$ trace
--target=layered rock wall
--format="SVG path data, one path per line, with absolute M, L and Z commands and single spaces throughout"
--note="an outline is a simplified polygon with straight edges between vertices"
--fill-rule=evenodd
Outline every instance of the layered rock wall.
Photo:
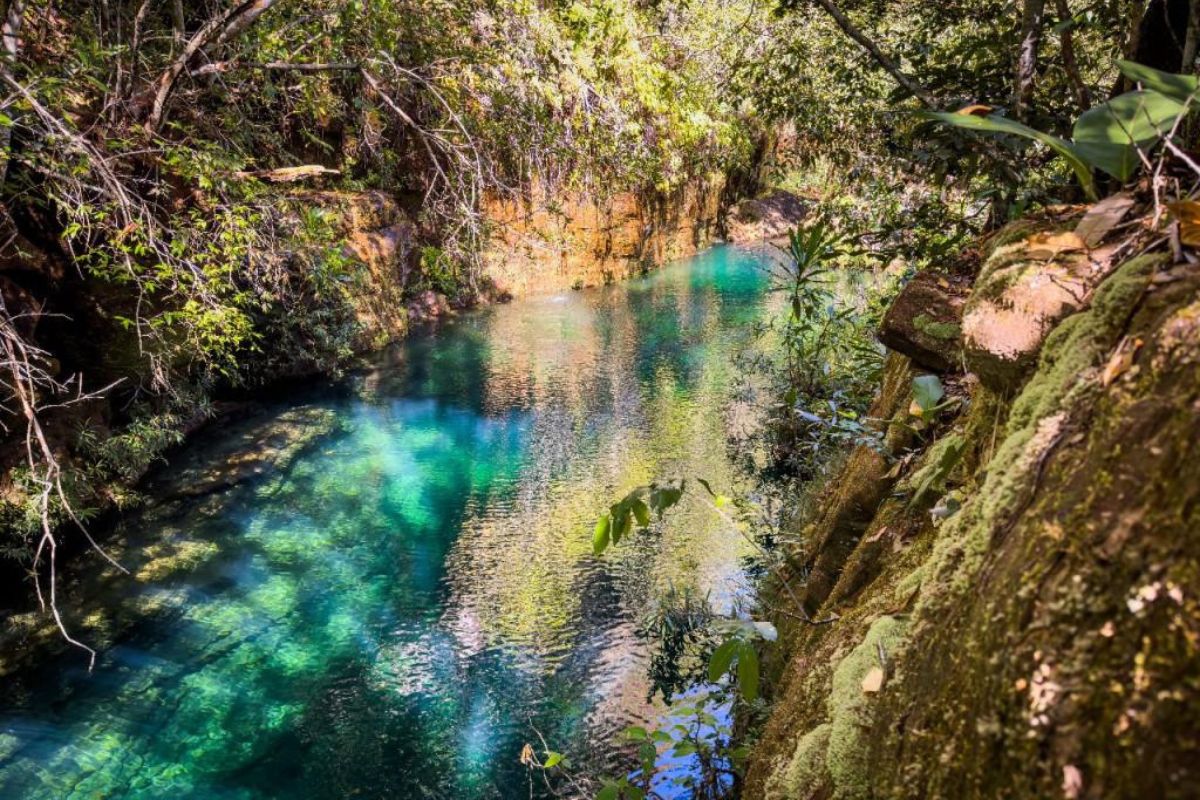
M 713 242 L 718 234 L 723 178 L 718 175 L 694 181 L 667 195 L 620 192 L 602 199 L 572 193 L 545 199 L 535 188 L 531 198 L 490 198 L 485 204 L 485 218 L 490 229 L 490 243 L 483 256 L 484 272 L 501 294 L 520 297 L 606 284 L 634 275 L 674 259 L 690 256 Z

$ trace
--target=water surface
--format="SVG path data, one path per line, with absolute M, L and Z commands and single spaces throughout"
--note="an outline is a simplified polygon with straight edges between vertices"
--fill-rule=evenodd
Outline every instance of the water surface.
M 272 467 L 254 479 L 192 499 L 164 502 L 124 525 L 135 573 L 88 602 L 133 604 L 143 612 L 89 676 L 76 653 L 47 664 L 33 683 L 0 699 L 0 798 L 510 798 L 544 794 L 517 760 L 523 744 L 544 737 L 591 775 L 624 768 L 609 740 L 617 730 L 659 713 L 646 702 L 648 647 L 637 628 L 658 591 L 671 585 L 707 591 L 720 608 L 741 590 L 744 547 L 699 501 L 685 501 L 658 531 L 593 558 L 589 539 L 596 515 L 634 486 L 658 477 L 700 476 L 723 488 L 736 483 L 725 449 L 733 354 L 767 303 L 766 279 L 751 253 L 721 247 L 624 285 L 492 308 L 411 337 L 372 372 L 337 392 L 312 391 L 240 424 L 209 431 L 160 481 L 178 489 L 268 433 L 284 442 Z M 162 569 L 145 553 L 178 555 L 188 569 Z

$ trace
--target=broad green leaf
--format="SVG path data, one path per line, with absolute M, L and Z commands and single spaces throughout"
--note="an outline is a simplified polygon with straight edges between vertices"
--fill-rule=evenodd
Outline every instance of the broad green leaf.
M 593 539 L 593 551 L 596 556 L 601 555 L 607 548 L 610 542 L 610 533 L 611 521 L 609 515 L 603 515 L 597 522 L 594 530 Z
M 736 639 L 729 639 L 720 645 L 713 653 L 710 659 L 708 670 L 709 681 L 716 684 L 728 671 L 738 647 L 739 643 Z
M 681 742 L 673 748 L 673 755 L 676 757 L 682 757 L 694 754 L 696 751 L 696 745 L 690 741 Z
M 596 796 L 596 800 L 617 800 L 621 789 L 617 783 L 609 781 L 600 789 Z
M 648 506 L 643 500 L 635 498 L 631 504 L 631 510 L 639 525 L 644 528 L 650 524 L 650 515 Z
M 614 517 L 611 534 L 613 545 L 618 544 L 623 537 L 630 533 L 633 523 L 633 518 L 628 508 L 623 508 L 619 517 Z
M 920 116 L 957 127 L 981 132 L 1004 133 L 1019 136 L 1043 143 L 1060 155 L 1068 162 L 1084 190 L 1090 199 L 1098 199 L 1091 167 L 1080 155 L 1072 144 L 1058 137 L 1038 131 L 1017 121 L 1002 117 L 992 116 L 982 117 L 973 115 L 942 112 L 921 112 Z
M 1135 91 L 1118 96 L 1085 112 L 1075 123 L 1073 134 L 1075 149 L 1086 161 L 1122 181 L 1129 180 L 1140 162 L 1134 147 L 1147 147 L 1168 134 L 1184 108 L 1182 104 L 1156 91 Z
M 1200 80 L 1194 75 L 1183 75 L 1164 72 L 1147 66 L 1124 60 L 1118 60 L 1117 65 L 1124 76 L 1139 83 L 1145 88 L 1159 93 L 1181 104 L 1186 103 L 1200 91 Z
M 563 761 L 564 756 L 560 753 L 554 752 L 549 752 L 547 758 L 543 765 L 543 769 L 549 769 L 555 767 Z
M 626 738 L 632 741 L 645 741 L 648 737 L 647 730 L 641 726 L 630 726 L 624 730 Z
M 743 642 L 738 646 L 737 665 L 737 673 L 739 689 L 743 698 L 748 702 L 757 699 L 759 687 L 759 667 L 757 653 L 751 644 Z
M 640 788 L 629 784 L 624 790 L 625 796 L 628 800 L 644 800 L 645 796 L 645 792 Z

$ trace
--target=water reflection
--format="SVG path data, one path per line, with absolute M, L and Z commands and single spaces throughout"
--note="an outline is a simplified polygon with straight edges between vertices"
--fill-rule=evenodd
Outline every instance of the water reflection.
M 738 584 L 743 546 L 699 503 L 684 502 L 657 535 L 638 538 L 598 560 L 591 556 L 590 534 L 597 512 L 633 486 L 666 475 L 702 476 L 723 487 L 736 481 L 724 446 L 732 351 L 765 303 L 765 278 L 749 254 L 724 247 L 627 285 L 487 310 L 406 342 L 348 396 L 309 396 L 197 448 L 177 472 L 228 460 L 231 438 L 246 438 L 299 407 L 324 414 L 329 431 L 273 473 L 207 499 L 163 503 L 126 527 L 127 557 L 143 571 L 153 544 L 195 553 L 186 570 L 149 570 L 140 581 L 113 582 L 96 604 L 136 603 L 140 619 L 89 678 L 68 655 L 7 701 L 0 722 L 0 797 L 405 797 L 476 798 L 528 796 L 531 786 L 517 755 L 535 727 L 585 771 L 620 769 L 605 740 L 616 730 L 657 713 L 645 703 L 647 646 L 635 632 L 650 597 L 669 584 L 695 587 L 727 605 Z

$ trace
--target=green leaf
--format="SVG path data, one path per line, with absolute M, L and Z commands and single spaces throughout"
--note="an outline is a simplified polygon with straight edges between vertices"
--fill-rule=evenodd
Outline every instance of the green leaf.
M 640 788 L 629 784 L 624 790 L 627 800 L 644 800 L 645 796 L 645 792 Z
M 612 542 L 614 545 L 619 543 L 622 537 L 626 535 L 632 530 L 633 520 L 631 513 L 627 507 L 622 507 L 618 516 L 615 516 L 611 527 Z
M 597 522 L 594 530 L 593 539 L 593 551 L 596 556 L 600 555 L 608 548 L 610 541 L 610 533 L 611 521 L 609 515 L 603 515 Z
M 992 116 L 982 117 L 973 115 L 944 112 L 920 112 L 919 116 L 960 128 L 982 132 L 1001 133 L 1019 136 L 1037 141 L 1051 148 L 1068 162 L 1084 190 L 1090 199 L 1097 199 L 1097 193 L 1091 167 L 1081 156 L 1072 144 L 1058 137 L 1038 131 L 1017 121 L 1002 117 Z
M 728 671 L 738 647 L 739 643 L 736 639 L 729 639 L 716 648 L 711 657 L 708 668 L 708 678 L 711 683 L 717 683 Z
M 934 375 L 917 376 L 913 381 L 913 403 L 919 409 L 921 418 L 927 418 L 944 395 L 944 390 L 939 378 Z
M 681 742 L 673 748 L 673 755 L 676 757 L 682 757 L 694 754 L 697 749 L 695 743 L 688 741 Z
M 620 792 L 620 787 L 616 782 L 608 781 L 604 785 L 599 791 L 596 796 L 596 800 L 617 800 Z
M 1200 91 L 1200 80 L 1194 75 L 1183 75 L 1164 72 L 1147 66 L 1124 60 L 1117 60 L 1117 65 L 1124 76 L 1139 83 L 1145 88 L 1159 93 L 1181 104 L 1186 103 Z
M 632 741 L 645 741 L 648 737 L 648 732 L 643 726 L 630 726 L 624 730 L 626 738 Z
M 631 504 L 631 509 L 633 514 L 637 521 L 638 525 L 644 528 L 650 524 L 650 515 L 648 506 L 643 500 L 635 498 Z
M 1134 147 L 1147 147 L 1169 133 L 1176 120 L 1185 110 L 1181 103 L 1159 92 L 1142 90 L 1123 94 L 1089 110 L 1079 117 L 1074 126 L 1073 135 L 1077 152 L 1090 163 L 1122 181 L 1129 180 L 1140 162 Z
M 749 702 L 757 698 L 759 689 L 759 667 L 757 653 L 751 644 L 743 642 L 738 646 L 737 668 L 738 684 L 742 697 Z
M 554 767 L 561 763 L 564 758 L 563 754 L 555 752 L 549 752 L 543 766 L 544 769 L 549 769 Z

